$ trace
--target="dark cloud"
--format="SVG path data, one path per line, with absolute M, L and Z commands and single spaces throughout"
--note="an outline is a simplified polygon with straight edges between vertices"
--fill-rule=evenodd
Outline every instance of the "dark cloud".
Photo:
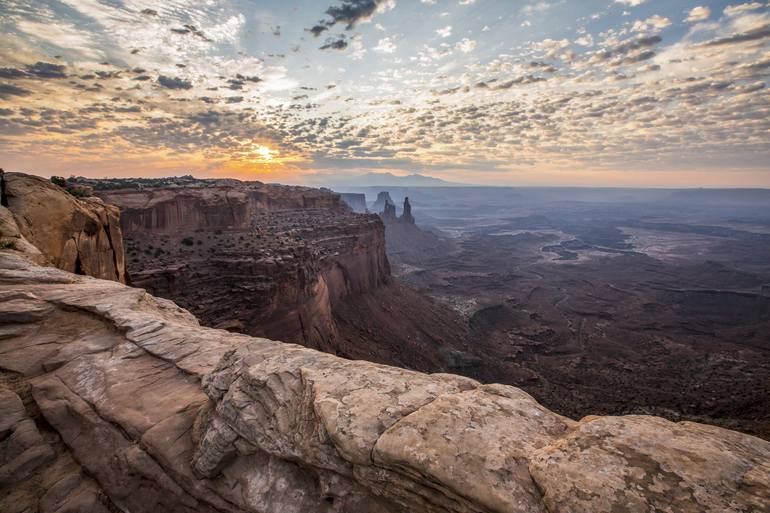
M 246 83 L 247 82 L 258 83 L 262 81 L 261 77 L 255 76 L 245 76 L 241 74 L 236 74 L 235 78 L 228 79 L 228 88 L 232 90 L 242 90 Z
M 705 43 L 704 46 L 717 46 L 752 41 L 758 40 L 770 37 L 770 23 L 752 30 L 742 33 L 723 38 L 713 40 Z
M 261 77 L 255 76 L 245 76 L 237 73 L 235 78 L 239 80 L 246 81 L 254 83 L 258 83 L 262 81 Z
M 28 76 L 24 71 L 14 68 L 0 68 L 0 78 L 12 79 L 17 78 L 22 78 Z
M 141 13 L 142 14 L 150 16 L 158 16 L 158 12 L 155 10 L 147 8 L 147 9 L 142 10 Z
M 183 90 L 191 89 L 193 86 L 191 81 L 179 78 L 173 77 L 168 77 L 162 75 L 158 77 L 158 83 L 163 86 L 170 89 L 185 89 Z
M 100 80 L 103 80 L 115 78 L 120 78 L 121 74 L 121 71 L 96 71 L 95 73 Z
M 65 72 L 66 67 L 64 65 L 42 62 L 38 61 L 37 63 L 26 66 L 26 72 L 30 75 L 39 78 L 65 78 L 68 76 Z
M 26 96 L 32 93 L 26 89 L 9 84 L 0 84 L 0 99 L 4 99 L 9 98 L 13 96 Z
M 183 28 L 171 28 L 170 30 L 175 33 L 184 35 L 187 34 L 191 34 L 196 36 L 207 42 L 212 42 L 212 40 L 205 35 L 202 31 L 193 25 L 188 24 L 183 26 Z
M 308 30 L 317 37 L 325 31 L 339 23 L 346 24 L 345 29 L 350 30 L 360 21 L 371 17 L 375 12 L 380 4 L 384 3 L 387 0 L 341 0 L 341 4 L 336 6 L 332 6 L 327 9 L 325 13 L 332 20 L 323 20 Z
M 662 38 L 656 35 L 652 36 L 641 37 L 624 41 L 612 47 L 606 48 L 598 52 L 596 55 L 600 60 L 607 60 L 613 57 L 624 55 L 637 50 L 651 47 L 661 42 Z
M 333 38 L 328 38 L 324 44 L 319 48 L 323 50 L 336 50 L 341 51 L 347 48 L 349 44 L 346 35 L 340 35 Z

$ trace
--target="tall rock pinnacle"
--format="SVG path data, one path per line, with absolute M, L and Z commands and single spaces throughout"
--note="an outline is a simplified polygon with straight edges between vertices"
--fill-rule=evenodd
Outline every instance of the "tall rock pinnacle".
M 404 201 L 403 209 L 403 213 L 398 222 L 410 224 L 415 224 L 415 220 L 411 212 L 411 207 L 408 196 Z

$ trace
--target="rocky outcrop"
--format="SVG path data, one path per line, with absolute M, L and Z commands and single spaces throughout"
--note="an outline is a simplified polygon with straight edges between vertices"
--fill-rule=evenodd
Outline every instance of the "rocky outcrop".
M 410 225 L 415 225 L 415 220 L 411 212 L 411 205 L 408 197 L 406 197 L 403 206 L 403 212 L 401 216 L 396 216 L 396 208 L 394 204 L 388 201 L 385 202 L 384 209 L 380 215 L 385 225 L 388 226 L 396 223 L 400 223 Z
M 415 219 L 412 213 L 410 201 L 407 196 L 404 201 L 402 216 L 396 216 L 396 206 L 386 200 L 384 208 L 380 216 L 386 228 L 385 234 L 388 258 L 394 266 L 396 277 L 401 274 L 402 269 L 414 270 L 414 265 L 418 267 L 431 258 L 442 257 L 453 252 L 456 248 L 452 242 L 432 232 L 421 229 L 415 223 Z
M 365 194 L 359 193 L 340 193 L 340 197 L 345 204 L 350 207 L 351 210 L 356 213 L 368 213 Z
M 411 209 L 411 205 L 407 196 L 404 201 L 403 210 L 402 216 L 400 216 L 399 221 L 400 222 L 408 224 L 415 224 L 415 220 L 412 214 Z
M 120 226 L 119 210 L 97 198 L 75 198 L 60 187 L 43 178 L 17 173 L 5 173 L 2 182 L 2 212 L 0 218 L 2 237 L 18 240 L 18 244 L 24 245 L 28 243 L 36 247 L 42 257 L 57 267 L 67 271 L 125 283 L 126 279 L 123 242 Z
M 383 222 L 386 226 L 398 222 L 398 218 L 396 212 L 396 208 L 394 204 L 386 202 L 383 210 L 380 215 Z
M 385 210 L 386 205 L 391 205 L 395 206 L 395 204 L 387 191 L 382 191 L 378 193 L 377 198 L 375 202 L 372 206 L 372 211 L 379 213 Z
M 345 360 L 307 348 L 201 327 L 193 316 L 171 303 L 125 285 L 35 265 L 18 250 L 0 250 L 0 367 L 2 371 L 0 402 L 0 461 L 13 463 L 12 480 L 0 483 L 0 511 L 263 512 L 368 512 L 599 513 L 655 511 L 741 513 L 770 511 L 770 443 L 750 436 L 710 426 L 644 416 L 588 417 L 576 423 L 547 410 L 519 389 L 500 385 L 482 385 L 470 379 L 444 374 L 426 374 L 364 362 Z M 36 453 L 25 467 L 19 458 L 32 448 Z M 26 397 L 26 403 L 6 391 L 11 387 Z

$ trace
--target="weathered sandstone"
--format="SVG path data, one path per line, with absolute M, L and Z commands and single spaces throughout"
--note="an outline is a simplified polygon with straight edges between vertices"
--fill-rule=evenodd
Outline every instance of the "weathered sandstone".
M 189 179 L 152 188 L 150 180 L 143 184 L 96 180 L 88 182 L 105 201 L 120 206 L 131 284 L 173 301 L 192 312 L 206 326 L 291 342 L 342 356 L 432 371 L 449 370 L 441 348 L 458 348 L 464 344 L 464 328 L 454 320 L 452 312 L 392 280 L 385 245 L 384 226 L 378 216 L 352 213 L 336 194 L 328 190 L 235 181 Z
M 500 385 L 482 385 L 470 379 L 444 374 L 427 374 L 332 356 L 299 346 L 202 327 L 192 315 L 173 304 L 122 284 L 35 265 L 20 251 L 4 250 L 0 252 L 0 367 L 18 391 L 29 388 L 29 404 L 23 404 L 6 390 L 0 396 L 1 430 L 26 435 L 5 437 L 0 448 L 0 461 L 13 463 L 15 484 L 0 484 L 1 511 L 260 512 L 475 512 L 601 513 L 662 511 L 750 513 L 770 511 L 770 443 L 748 435 L 692 423 L 674 423 L 648 416 L 591 417 L 575 422 L 548 411 L 519 389 Z M 37 452 L 27 460 L 18 460 L 30 448 Z
M 0 235 L 20 240 L 19 244 L 24 245 L 28 242 L 37 248 L 44 258 L 57 267 L 67 271 L 125 283 L 125 268 L 123 244 L 118 209 L 95 197 L 78 199 L 66 193 L 58 186 L 43 178 L 17 173 L 5 173 L 2 182 L 2 203 L 8 210 L 0 214 Z M 9 222 L 8 213 L 16 223 Z

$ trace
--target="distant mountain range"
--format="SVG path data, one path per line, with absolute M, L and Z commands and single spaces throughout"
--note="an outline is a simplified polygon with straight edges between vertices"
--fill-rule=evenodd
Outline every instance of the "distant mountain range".
M 467 184 L 446 181 L 438 178 L 419 174 L 413 174 L 405 176 L 400 176 L 387 172 L 377 173 L 373 172 L 369 173 L 354 175 L 346 174 L 320 174 L 308 177 L 303 177 L 306 185 L 330 187 L 330 188 L 349 187 L 438 187 L 461 186 Z

